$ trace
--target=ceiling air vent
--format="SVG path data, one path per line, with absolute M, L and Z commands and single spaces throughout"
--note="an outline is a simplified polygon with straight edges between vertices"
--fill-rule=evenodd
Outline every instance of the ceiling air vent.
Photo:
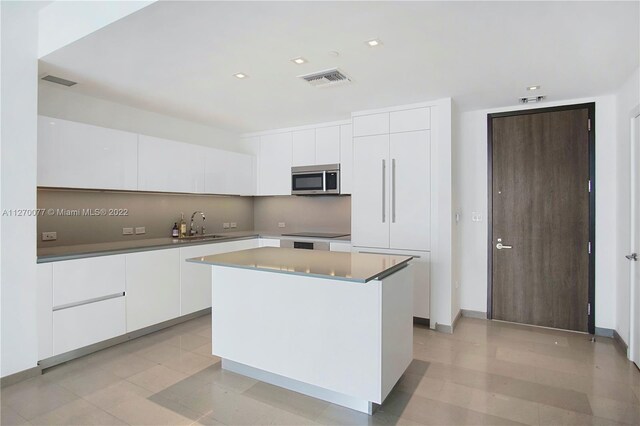
M 525 97 L 519 98 L 519 102 L 524 104 L 531 103 L 535 103 L 540 102 L 546 98 L 546 96 L 542 95 L 543 96 L 539 96 Z
M 73 81 L 68 80 L 58 77 L 50 75 L 47 75 L 43 77 L 42 76 L 42 80 L 48 81 L 54 83 L 63 85 L 69 87 L 74 85 L 78 83 Z
M 335 85 L 344 84 L 351 82 L 351 79 L 344 73 L 337 69 L 331 69 L 322 71 L 300 76 L 299 77 L 307 81 L 311 85 L 317 87 L 326 87 Z

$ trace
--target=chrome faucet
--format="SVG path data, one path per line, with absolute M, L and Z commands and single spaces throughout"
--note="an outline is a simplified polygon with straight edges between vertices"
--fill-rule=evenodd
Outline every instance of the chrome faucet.
M 197 229 L 194 229 L 194 218 L 197 213 L 198 213 L 202 216 L 203 224 L 201 230 L 201 234 L 204 235 L 205 233 L 205 225 L 204 227 L 205 216 L 203 212 L 201 211 L 196 211 L 191 215 L 190 226 L 190 235 L 196 235 L 197 233 Z

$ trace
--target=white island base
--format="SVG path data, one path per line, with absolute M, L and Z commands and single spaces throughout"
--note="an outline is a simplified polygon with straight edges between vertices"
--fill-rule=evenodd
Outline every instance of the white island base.
M 222 368 L 304 394 L 366 413 L 371 414 L 376 404 L 381 404 L 408 366 L 412 359 L 412 276 L 409 264 L 403 264 L 398 268 L 390 269 L 385 277 L 364 282 L 355 282 L 346 277 L 334 278 L 295 273 L 212 265 L 212 332 L 213 354 L 222 358 Z

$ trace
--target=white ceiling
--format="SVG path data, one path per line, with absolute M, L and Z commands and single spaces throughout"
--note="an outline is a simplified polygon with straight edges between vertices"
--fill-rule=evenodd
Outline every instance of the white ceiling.
M 255 131 L 349 118 L 352 111 L 451 97 L 460 110 L 516 105 L 518 97 L 527 95 L 526 86 L 540 84 L 549 101 L 599 95 L 615 91 L 639 64 L 639 2 L 212 2 L 158 2 L 42 58 L 39 70 L 79 82 L 71 90 L 238 132 Z M 351 85 L 316 89 L 295 76 L 338 66 L 354 80 Z M 380 37 L 384 45 L 370 49 L 364 41 Z M 309 63 L 295 66 L 289 59 L 301 56 Z M 231 75 L 240 71 L 250 76 L 240 81 Z M 337 58 L 328 54 L 331 49 L 341 53 Z

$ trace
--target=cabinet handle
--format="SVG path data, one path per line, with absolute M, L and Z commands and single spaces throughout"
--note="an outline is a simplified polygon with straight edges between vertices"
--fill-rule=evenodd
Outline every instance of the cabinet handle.
M 323 171 L 323 175 L 322 190 L 323 192 L 326 191 L 326 171 Z
M 396 222 L 396 158 L 392 159 L 392 223 Z
M 382 222 L 385 223 L 386 219 L 385 211 L 386 197 L 386 160 L 382 158 Z

